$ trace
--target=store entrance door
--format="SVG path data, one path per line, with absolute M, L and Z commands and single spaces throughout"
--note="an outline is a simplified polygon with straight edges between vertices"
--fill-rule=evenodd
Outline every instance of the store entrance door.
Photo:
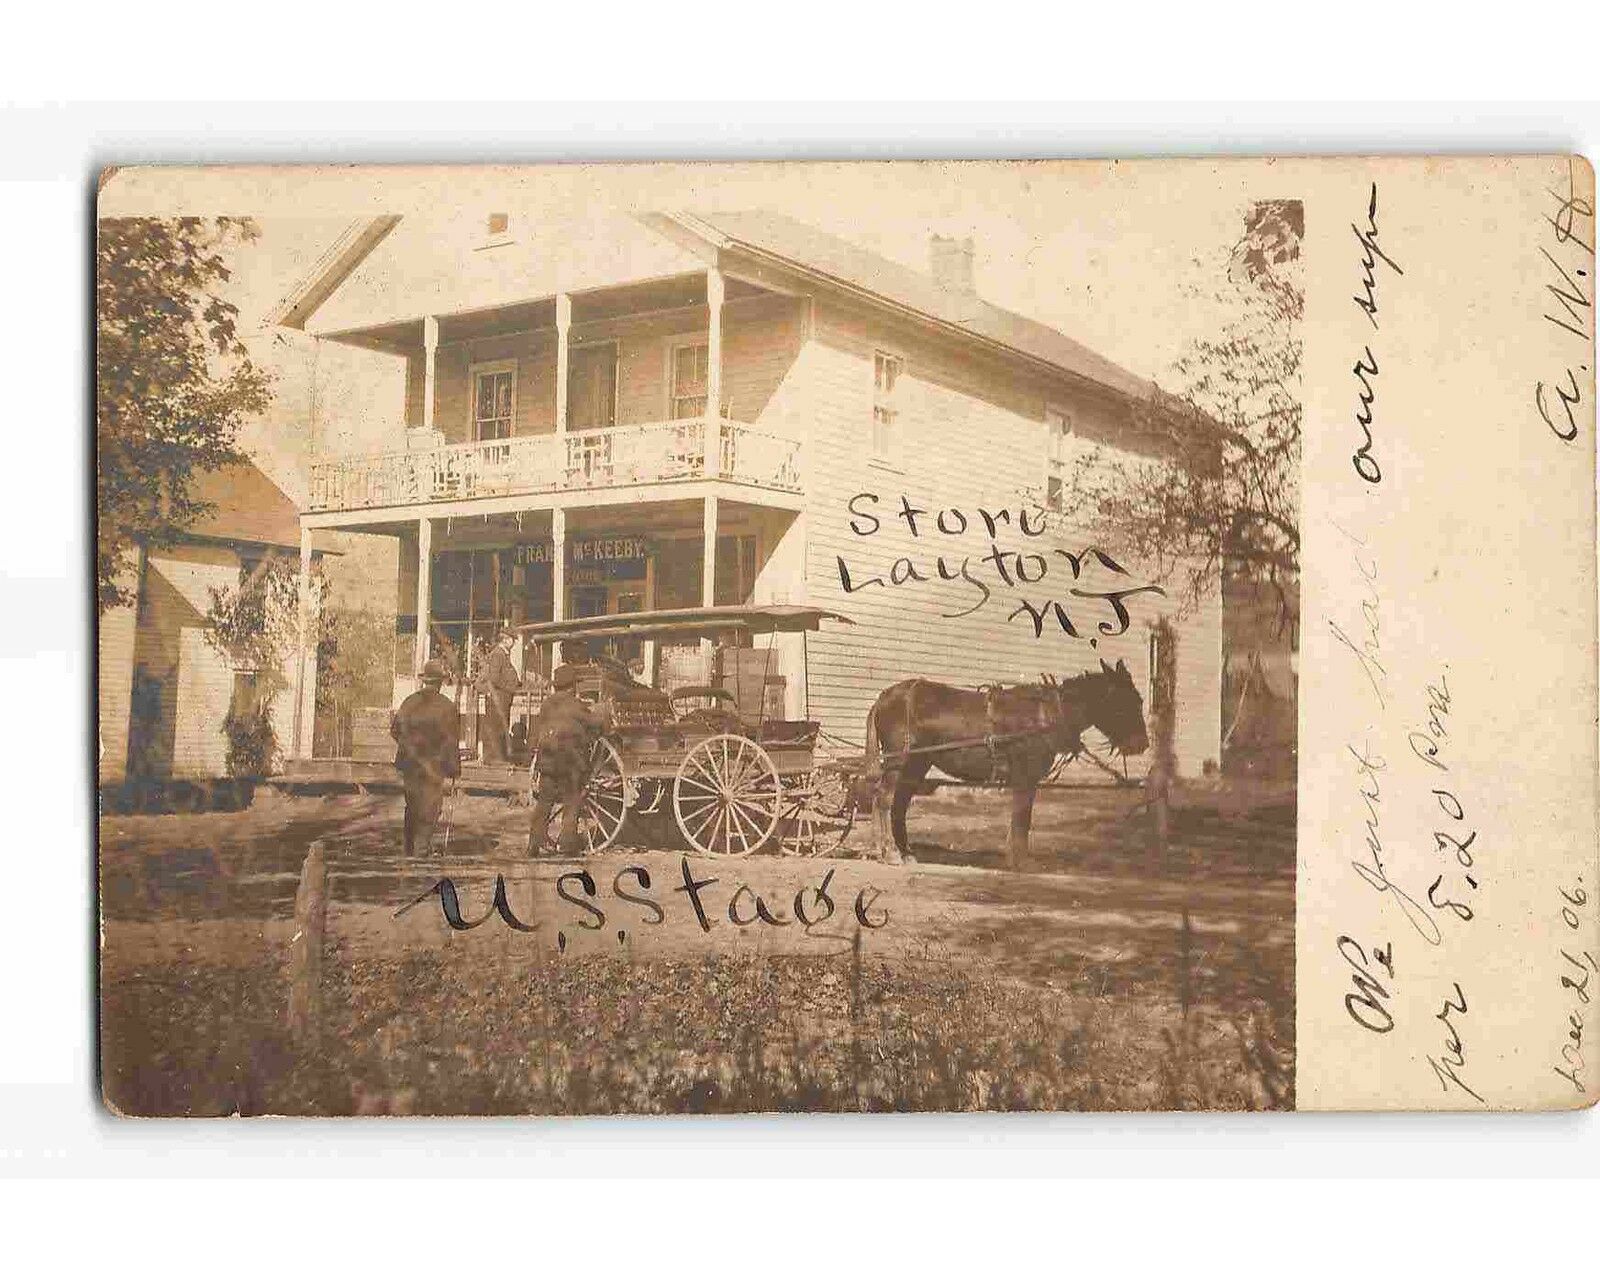
M 605 615 L 608 610 L 608 588 L 604 586 L 575 586 L 571 590 L 572 618 L 587 618 Z

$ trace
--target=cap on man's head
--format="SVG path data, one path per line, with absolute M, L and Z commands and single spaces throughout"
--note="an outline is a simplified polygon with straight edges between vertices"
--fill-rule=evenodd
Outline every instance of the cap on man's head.
M 496 637 L 496 644 L 509 639 L 515 640 L 517 633 L 509 628 L 502 628 L 498 633 Z
M 451 677 L 448 667 L 441 661 L 435 659 L 427 662 L 419 674 L 419 679 L 425 683 L 430 682 L 444 683 Z

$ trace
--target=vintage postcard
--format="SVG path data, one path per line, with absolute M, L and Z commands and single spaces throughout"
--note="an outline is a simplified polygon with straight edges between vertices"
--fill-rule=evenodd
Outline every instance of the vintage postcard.
M 121 169 L 102 174 L 96 222 L 100 1006 L 102 1095 L 124 1116 L 1327 1109 L 1567 1109 L 1600 1097 L 1600 870 L 1597 866 L 1594 171 L 1580 156 L 1208 161 Z

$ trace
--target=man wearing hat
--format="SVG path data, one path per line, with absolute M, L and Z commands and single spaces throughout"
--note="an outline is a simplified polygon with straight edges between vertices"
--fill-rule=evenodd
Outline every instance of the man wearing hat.
M 459 778 L 459 716 L 454 705 L 439 690 L 450 674 L 444 663 L 430 659 L 419 674 L 421 688 L 407 697 L 391 717 L 390 731 L 397 744 L 395 764 L 401 775 L 405 794 L 404 853 L 407 858 L 428 856 L 441 811 L 446 780 Z
M 575 692 L 579 668 L 570 664 L 557 668 L 552 677 L 553 692 L 543 701 L 529 734 L 538 774 L 538 791 L 530 822 L 527 854 L 534 857 L 545 843 L 551 812 L 558 803 L 563 808 L 557 847 L 562 854 L 576 853 L 579 841 L 578 821 L 584 792 L 591 774 L 594 748 L 607 729 L 603 714 L 582 701 Z
M 521 686 L 521 678 L 510 657 L 515 641 L 515 633 L 507 629 L 501 631 L 479 677 L 478 688 L 487 695 L 485 722 L 482 734 L 484 764 L 503 764 L 507 762 L 507 737 L 514 698 Z

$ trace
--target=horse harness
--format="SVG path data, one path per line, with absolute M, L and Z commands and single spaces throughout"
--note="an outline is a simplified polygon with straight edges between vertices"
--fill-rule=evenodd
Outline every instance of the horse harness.
M 1008 785 L 1011 780 L 1011 754 L 1006 748 L 1017 743 L 1052 736 L 1059 732 L 1066 715 L 1060 683 L 1048 680 L 1040 685 L 1007 685 L 996 683 L 980 685 L 976 691 L 983 695 L 989 731 L 982 737 L 919 747 L 910 746 L 915 718 L 915 694 L 923 682 L 915 679 L 907 697 L 907 747 L 899 754 L 902 761 L 919 754 L 931 754 L 980 746 L 986 749 L 990 758 L 990 782 L 995 785 Z M 1049 696 L 1033 699 L 1035 726 L 1021 729 L 1002 729 L 1004 710 L 1001 705 L 1004 694 L 1036 691 Z M 1075 734 L 1068 750 L 1056 750 L 1069 763 L 1084 750 L 1080 735 Z

